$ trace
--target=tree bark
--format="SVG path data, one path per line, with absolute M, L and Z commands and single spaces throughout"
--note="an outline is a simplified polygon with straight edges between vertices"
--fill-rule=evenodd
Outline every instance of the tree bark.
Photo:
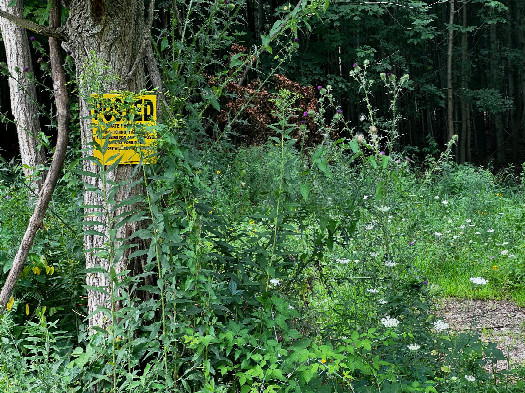
M 54 153 L 52 162 L 33 212 L 5 283 L 0 294 L 0 313 L 4 310 L 6 305 L 10 298 L 17 281 L 22 270 L 37 231 L 43 221 L 44 216 L 61 173 L 66 154 L 68 138 L 69 123 L 70 119 L 68 93 L 66 87 L 66 80 L 60 57 L 60 48 L 58 40 L 54 38 L 49 38 L 51 70 L 52 70 L 53 84 L 57 109 L 58 133 L 56 148 Z M 60 19 L 60 5 L 59 0 L 52 0 L 50 14 L 50 26 L 58 26 Z
M 149 39 L 150 27 L 146 20 L 143 0 L 105 1 L 102 8 L 95 7 L 100 1 L 73 0 L 71 4 L 69 17 L 67 23 L 67 31 L 71 33 L 67 45 L 75 60 L 80 89 L 79 93 L 82 145 L 86 156 L 92 156 L 93 150 L 91 145 L 93 134 L 88 101 L 90 94 L 114 91 L 123 91 L 138 92 L 145 87 L 144 60 L 145 39 Z M 98 251 L 108 248 L 108 242 L 132 237 L 133 233 L 142 227 L 143 223 L 139 222 L 130 223 L 122 226 L 116 231 L 116 238 L 110 238 L 110 222 L 120 215 L 137 209 L 137 205 L 131 205 L 112 211 L 99 192 L 110 185 L 103 183 L 100 168 L 86 160 L 82 166 L 85 171 L 98 174 L 98 176 L 84 176 L 83 181 L 90 186 L 84 194 L 85 212 L 86 220 L 95 220 L 103 224 L 88 229 L 94 229 L 104 235 L 84 235 L 84 243 L 86 258 L 86 268 L 103 268 L 108 273 L 113 266 L 117 274 L 126 269 L 134 271 L 138 270 L 137 266 L 132 266 L 125 256 L 116 261 L 101 256 Z M 109 295 L 111 284 L 107 274 L 97 273 L 88 273 L 86 280 L 88 286 L 106 289 L 107 293 L 88 289 L 88 299 L 89 327 L 106 327 L 111 323 L 101 312 L 97 312 L 98 307 L 110 309 L 114 306 Z M 142 183 L 135 181 L 140 179 L 140 172 L 135 171 L 135 165 L 118 165 L 115 169 L 107 174 L 107 181 L 125 185 L 119 187 L 112 205 L 145 192 Z M 99 64 L 96 68 L 100 74 L 94 77 L 92 68 L 94 60 Z M 92 48 L 97 49 L 93 55 Z M 145 261 L 134 261 L 139 264 Z
M 38 136 L 40 132 L 39 113 L 34 80 L 29 76 L 33 74 L 33 69 L 28 38 L 25 29 L 18 26 L 6 19 L 0 17 L 0 29 L 6 52 L 8 70 L 10 75 L 9 82 L 11 109 L 17 128 L 18 140 L 24 175 L 31 180 L 37 194 L 39 193 L 43 182 L 39 176 L 35 176 L 36 168 L 44 164 L 45 156 L 42 150 L 38 148 Z M 23 16 L 23 1 L 17 1 L 13 7 L 7 7 L 11 0 L 0 0 L 0 10 L 8 10 L 15 15 L 21 17 Z
M 462 164 L 466 162 L 467 136 L 470 119 L 469 114 L 469 107 L 466 96 L 468 88 L 469 73 L 468 54 L 468 35 L 466 30 L 467 24 L 467 1 L 463 0 L 462 7 L 462 23 L 463 31 L 461 37 L 461 104 L 460 102 L 461 110 L 461 130 L 458 149 L 459 149 L 458 159 L 458 163 Z
M 499 68 L 500 59 L 498 54 L 499 48 L 496 29 L 496 25 L 494 24 L 490 26 L 490 37 L 491 59 L 490 65 L 491 69 L 491 80 L 490 84 L 492 88 L 499 91 L 501 79 Z M 493 131 L 495 135 L 496 147 L 495 145 L 496 153 L 496 163 L 500 165 L 505 163 L 505 138 L 504 129 L 502 121 L 502 113 L 498 110 L 493 116 Z
M 55 38 L 67 37 L 65 44 L 75 60 L 79 91 L 80 125 L 84 158 L 93 156 L 93 134 L 90 116 L 89 98 L 91 94 L 118 91 L 140 92 L 145 86 L 144 60 L 146 45 L 150 37 L 151 24 L 153 17 L 154 1 L 150 1 L 150 6 L 147 19 L 145 15 L 144 0 L 88 0 L 71 0 L 69 6 L 70 11 L 65 29 L 59 28 L 45 28 L 5 12 L 0 12 L 0 17 L 15 21 L 18 25 Z M 110 227 L 114 221 L 126 214 L 135 211 L 141 207 L 133 203 L 115 210 L 115 205 L 124 200 L 140 195 L 144 192 L 140 177 L 135 165 L 119 165 L 107 174 L 106 181 L 102 180 L 100 167 L 88 160 L 84 160 L 83 168 L 86 172 L 90 172 L 95 176 L 83 176 L 86 185 L 84 195 L 86 221 L 96 221 L 94 226 L 89 226 L 100 234 L 85 234 L 84 243 L 86 258 L 86 268 L 101 268 L 108 272 L 113 268 L 117 275 L 126 269 L 136 272 L 142 270 L 144 259 L 128 259 L 131 248 L 145 246 L 137 241 L 132 241 L 133 233 L 146 224 L 142 221 Z M 107 327 L 111 322 L 105 319 L 99 308 L 113 309 L 115 305 L 108 294 L 111 283 L 107 274 L 89 273 L 86 280 L 88 286 L 101 288 L 104 292 L 88 289 L 89 326 Z M 114 261 L 99 251 L 118 246 L 124 239 L 129 247 L 121 256 L 118 261 Z M 110 202 L 103 197 L 109 192 L 115 191 Z
M 447 61 L 447 115 L 448 137 L 448 141 L 450 141 L 455 133 L 454 126 L 454 113 L 453 90 L 453 74 L 452 70 L 453 50 L 454 29 L 453 31 L 455 0 L 449 0 L 449 27 L 448 38 Z

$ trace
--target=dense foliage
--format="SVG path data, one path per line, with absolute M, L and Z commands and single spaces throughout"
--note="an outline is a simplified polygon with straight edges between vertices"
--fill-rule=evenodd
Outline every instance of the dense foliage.
M 97 290 L 110 292 L 113 305 L 104 310 L 110 326 L 87 332 L 85 274 L 83 255 L 82 233 L 98 230 L 83 218 L 80 147 L 74 137 L 64 175 L 55 193 L 54 200 L 8 308 L 0 318 L 0 390 L 7 392 L 474 392 L 523 392 L 525 373 L 521 366 L 500 373 L 493 366 L 505 357 L 495 344 L 483 342 L 477 333 L 456 333 L 435 313 L 433 302 L 437 297 L 506 298 L 524 304 L 523 169 L 496 172 L 454 162 L 454 138 L 442 151 L 429 143 L 418 157 L 404 142 L 418 128 L 409 122 L 419 118 L 411 101 L 437 119 L 443 107 L 441 91 L 428 67 L 438 52 L 419 58 L 419 67 L 402 58 L 444 36 L 431 12 L 447 3 L 429 5 L 401 0 L 396 5 L 336 3 L 314 17 L 288 4 L 263 5 L 256 13 L 254 2 L 180 2 L 160 14 L 154 39 L 165 83 L 163 117 L 158 126 L 158 162 L 153 165 L 138 165 L 146 193 L 119 204 L 142 202 L 143 209 L 115 219 L 101 255 L 116 263 L 121 255 L 148 256 L 144 273 L 101 271 L 110 278 L 111 286 Z M 3 160 L 0 167 L 0 276 L 5 277 L 31 210 L 31 189 L 19 170 Z M 466 2 L 483 24 L 503 23 L 507 8 L 495 0 Z M 117 208 L 112 196 L 127 184 L 108 181 L 115 165 L 102 166 L 93 156 L 87 158 L 101 169 L 105 213 Z M 131 220 L 147 219 L 149 226 L 125 239 L 116 239 L 114 229 Z M 125 240 L 139 237 L 147 247 L 131 251 Z M 293 14 L 282 25 L 278 19 L 292 10 Z M 262 31 L 262 45 L 254 38 Z M 522 5 L 511 3 L 517 13 Z

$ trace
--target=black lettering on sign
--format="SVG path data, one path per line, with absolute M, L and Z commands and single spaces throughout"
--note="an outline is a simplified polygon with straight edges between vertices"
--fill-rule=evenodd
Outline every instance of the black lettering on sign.
M 145 99 L 143 105 L 143 118 L 145 122 L 149 122 L 153 120 L 154 110 L 153 102 L 151 100 Z

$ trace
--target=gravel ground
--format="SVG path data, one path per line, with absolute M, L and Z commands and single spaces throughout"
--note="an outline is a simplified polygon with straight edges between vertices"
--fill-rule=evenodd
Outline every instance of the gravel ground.
M 511 302 L 492 300 L 469 300 L 453 299 L 442 299 L 437 305 L 437 313 L 448 322 L 451 328 L 457 331 L 466 331 L 474 328 L 480 333 L 483 341 L 497 343 L 498 347 L 509 359 L 511 366 L 518 364 L 525 365 L 525 307 L 520 307 Z M 508 361 L 499 361 L 496 366 L 497 370 L 508 369 Z

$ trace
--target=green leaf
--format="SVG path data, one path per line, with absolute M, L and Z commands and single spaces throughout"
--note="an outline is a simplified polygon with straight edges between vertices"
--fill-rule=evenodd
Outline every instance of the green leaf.
M 390 156 L 385 155 L 383 156 L 382 157 L 382 168 L 385 169 L 388 165 L 390 158 Z
M 351 139 L 349 143 L 350 147 L 354 154 L 357 154 L 359 150 L 359 146 L 357 141 L 355 139 Z
M 304 183 L 300 185 L 300 191 L 302 195 L 304 200 L 307 201 L 309 196 L 310 188 L 311 185 L 307 183 Z
M 261 38 L 262 42 L 262 46 L 271 54 L 272 54 L 272 49 L 270 46 L 271 39 L 270 36 L 262 35 Z
M 244 62 L 242 58 L 245 55 L 242 53 L 238 53 L 231 57 L 230 66 L 232 68 L 236 67 L 240 65 Z
M 167 38 L 168 37 L 163 37 L 162 41 L 161 42 L 161 51 L 164 51 L 169 45 Z

